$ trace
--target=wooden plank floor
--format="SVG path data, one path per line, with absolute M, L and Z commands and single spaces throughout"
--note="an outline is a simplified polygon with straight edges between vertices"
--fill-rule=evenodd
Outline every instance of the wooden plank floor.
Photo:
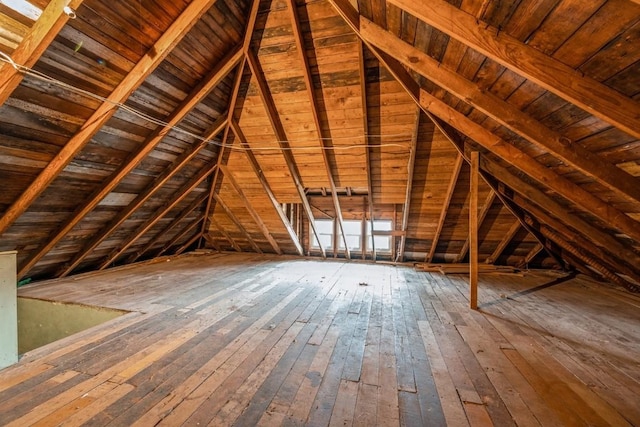
M 245 254 L 194 255 L 23 287 L 19 295 L 130 310 L 125 316 L 26 354 L 16 366 L 0 371 L 0 425 L 18 426 L 85 425 L 145 426 L 210 425 L 358 426 L 517 425 L 527 426 L 640 425 L 640 297 L 582 278 L 561 279 L 557 274 L 538 272 L 520 276 L 481 275 L 478 312 L 467 310 L 467 282 L 463 276 L 445 276 L 402 267 Z

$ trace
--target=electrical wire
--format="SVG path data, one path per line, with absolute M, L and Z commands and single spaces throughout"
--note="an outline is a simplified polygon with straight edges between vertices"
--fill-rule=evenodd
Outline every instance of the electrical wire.
M 211 139 L 207 140 L 201 136 L 187 130 L 151 116 L 123 103 L 110 100 L 106 97 L 94 93 L 74 86 L 59 80 L 26 66 L 18 64 L 8 55 L 0 51 L 0 62 L 8 63 L 18 72 L 53 85 L 63 88 L 111 105 L 151 123 L 199 140 L 227 149 L 238 151 L 311 151 L 320 150 L 342 151 L 367 148 L 379 148 L 398 147 L 408 150 L 410 144 L 394 143 L 368 144 L 358 144 L 334 146 L 329 147 L 325 146 L 266 147 L 247 142 L 248 147 L 228 144 Z M 383 135 L 365 134 L 364 138 L 394 138 L 411 139 L 411 134 L 391 134 Z M 318 138 L 311 140 L 296 140 L 296 143 L 316 141 L 333 141 L 341 139 L 354 139 L 350 137 Z M 270 141 L 280 144 L 291 144 L 292 140 L 282 141 Z

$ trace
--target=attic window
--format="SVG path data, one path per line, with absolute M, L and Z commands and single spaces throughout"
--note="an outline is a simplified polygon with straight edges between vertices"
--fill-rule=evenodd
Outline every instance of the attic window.
M 9 8 L 31 20 L 35 21 L 39 18 L 42 13 L 42 10 L 25 0 L 0 0 L 0 4 L 1 4 Z

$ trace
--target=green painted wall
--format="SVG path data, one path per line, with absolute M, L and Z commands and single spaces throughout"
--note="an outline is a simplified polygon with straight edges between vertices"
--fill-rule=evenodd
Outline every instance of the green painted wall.
M 18 350 L 21 354 L 81 331 L 115 318 L 127 312 L 105 308 L 46 301 L 19 297 L 17 306 L 18 322 Z

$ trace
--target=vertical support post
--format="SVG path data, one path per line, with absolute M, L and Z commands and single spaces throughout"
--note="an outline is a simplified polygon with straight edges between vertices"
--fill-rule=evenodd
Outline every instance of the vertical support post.
M 17 309 L 17 292 L 16 251 L 10 251 L 6 252 L 0 252 L 0 369 L 10 366 L 18 361 Z
M 479 152 L 473 150 L 470 157 L 471 170 L 470 179 L 469 223 L 469 229 L 470 257 L 469 261 L 470 271 L 470 308 L 474 310 L 477 309 L 478 266 L 478 197 L 479 175 Z

